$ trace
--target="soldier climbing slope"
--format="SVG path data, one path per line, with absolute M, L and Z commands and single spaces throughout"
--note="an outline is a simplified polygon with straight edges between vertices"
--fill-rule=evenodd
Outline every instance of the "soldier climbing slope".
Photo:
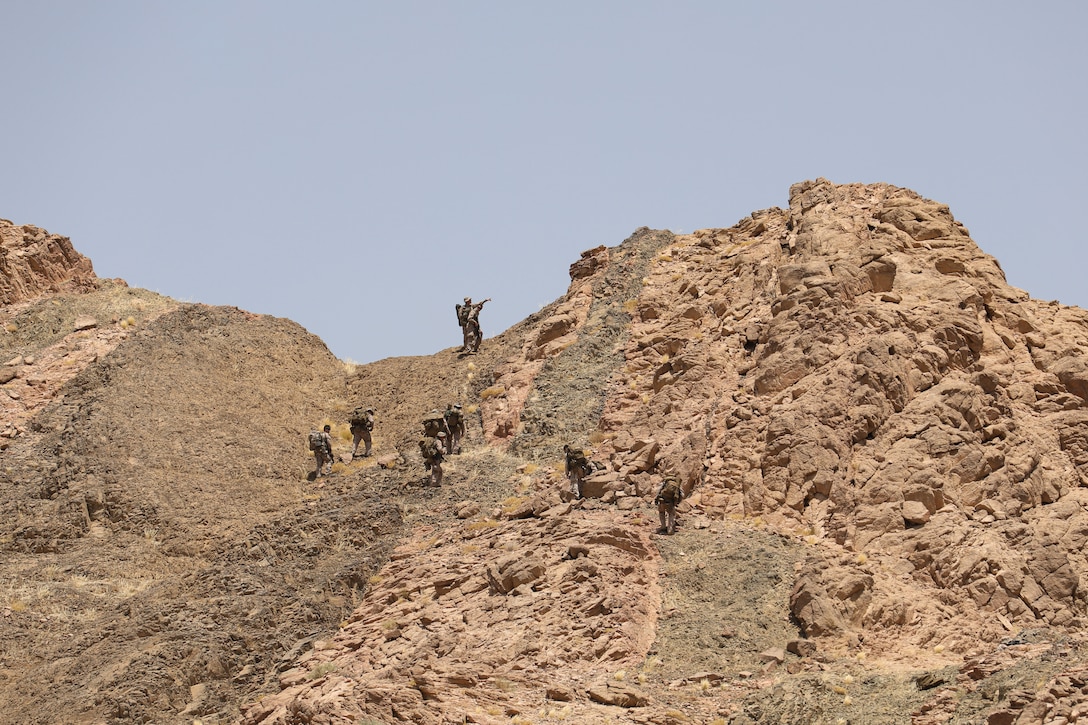
M 329 469 L 328 473 L 331 473 L 332 466 L 334 461 L 330 433 L 331 429 L 331 425 L 325 425 L 322 431 L 319 432 L 316 428 L 311 430 L 308 438 L 309 444 L 309 449 L 313 451 L 316 463 L 315 479 L 321 476 L 327 463 Z
M 423 435 L 430 438 L 436 438 L 441 431 L 444 435 L 441 441 L 444 445 L 450 433 L 446 420 L 442 413 L 436 408 L 431 411 L 422 421 Z M 450 452 L 444 448 L 442 452 L 447 453 Z
M 593 471 L 584 451 L 580 448 L 574 448 L 565 444 L 563 449 L 565 456 L 565 467 L 570 486 L 570 493 L 576 499 L 581 499 L 583 494 L 583 479 Z
M 658 506 L 660 523 L 659 533 L 674 534 L 676 529 L 676 506 L 683 500 L 683 492 L 675 475 L 666 474 L 662 484 L 655 498 L 655 502 Z
M 458 454 L 462 451 L 460 443 L 465 431 L 465 427 L 463 411 L 461 402 L 456 404 L 448 404 L 446 410 L 443 415 L 450 434 L 448 445 L 451 454 Z
M 352 458 L 355 459 L 360 442 L 363 442 L 365 447 L 362 457 L 367 457 L 371 455 L 372 439 L 371 433 L 374 426 L 374 409 L 370 407 L 358 407 L 353 411 L 349 420 L 351 432 L 353 436 Z
M 420 452 L 424 462 L 425 468 L 429 473 L 428 482 L 430 486 L 440 486 L 443 478 L 442 464 L 444 456 L 444 441 L 446 434 L 440 431 L 436 437 L 424 436 L 419 442 Z

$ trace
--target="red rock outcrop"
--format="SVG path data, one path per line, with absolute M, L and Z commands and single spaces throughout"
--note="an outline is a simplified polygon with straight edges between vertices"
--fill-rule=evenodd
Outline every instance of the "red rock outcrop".
M 924 678 L 912 693 L 958 679 L 961 692 L 973 692 L 988 675 L 978 662 L 1011 668 L 1019 656 L 1014 635 L 1034 628 L 1073 635 L 1088 622 L 1084 578 L 1088 573 L 1088 312 L 1033 298 L 1007 284 L 998 262 L 981 251 L 947 207 L 890 184 L 836 184 L 820 179 L 792 186 L 787 207 L 759 210 L 729 229 L 705 229 L 685 236 L 642 229 L 617 248 L 591 250 L 572 266 L 570 293 L 517 328 L 521 350 L 495 368 L 490 386 L 480 388 L 482 426 L 490 441 L 537 460 L 555 460 L 561 443 L 583 437 L 603 468 L 586 481 L 590 510 L 526 506 L 487 535 L 492 556 L 477 561 L 469 523 L 397 562 L 413 574 L 375 587 L 341 633 L 284 676 L 285 692 L 249 707 L 249 722 L 346 721 L 379 715 L 400 722 L 434 722 L 471 712 L 471 722 L 498 722 L 549 702 L 573 702 L 575 717 L 588 717 L 587 701 L 615 709 L 582 722 L 682 722 L 616 681 L 576 687 L 569 673 L 592 671 L 615 645 L 618 665 L 647 655 L 647 633 L 633 639 L 628 625 L 655 626 L 653 548 L 648 561 L 613 542 L 633 541 L 629 528 L 651 524 L 634 512 L 649 505 L 664 470 L 678 473 L 688 494 L 680 509 L 681 522 L 712 537 L 734 521 L 770 529 L 804 547 L 785 605 L 804 639 L 768 650 L 767 665 L 799 673 L 809 664 L 784 661 L 789 653 L 849 653 L 917 667 L 949 666 L 959 673 Z M 1066 652 L 1068 667 L 1050 693 L 1022 693 L 992 710 L 995 723 L 1060 707 L 1084 712 L 1083 660 Z M 563 620 L 569 601 L 556 594 L 577 596 L 607 642 L 580 642 Z M 565 526 L 560 545 L 591 542 L 593 526 L 612 532 L 613 543 L 568 562 L 546 533 Z M 939 691 L 915 712 L 917 722 L 939 722 L 957 706 L 948 691 Z M 579 569 L 590 564 L 598 591 L 574 592 Z M 564 486 L 560 466 L 545 474 L 553 498 Z M 492 640 L 467 626 L 494 617 Z M 767 721 L 758 707 L 739 722 Z M 500 682 L 534 694 L 510 697 Z M 624 715 L 626 707 L 650 707 L 652 714 Z M 543 682 L 560 679 L 545 701 Z M 437 606 L 447 596 L 458 596 L 454 607 Z
M 9 221 L 0 219 L 0 306 L 32 298 L 46 292 L 56 292 L 69 287 L 91 287 L 96 279 L 91 261 L 75 250 L 69 239 L 29 225 L 17 226 Z

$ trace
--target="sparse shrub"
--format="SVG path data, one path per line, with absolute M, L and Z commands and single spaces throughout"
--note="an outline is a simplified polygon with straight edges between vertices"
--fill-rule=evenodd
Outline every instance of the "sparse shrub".
M 126 319 L 126 323 L 127 322 L 129 327 L 137 326 L 136 325 L 137 323 L 135 318 L 132 316 L 130 316 Z
M 526 502 L 527 498 L 522 496 L 516 496 L 505 499 L 501 504 L 503 512 L 504 513 L 508 514 L 514 511 Z
M 18 331 L 18 325 L 13 322 L 7 322 L 4 327 L 5 330 L 10 333 L 14 333 Z
M 633 298 L 624 302 L 623 307 L 624 312 L 633 315 L 636 310 L 638 306 L 638 302 L 637 298 Z
M 479 406 L 476 404 L 470 404 L 464 408 L 465 414 L 475 414 L 479 410 Z
M 474 521 L 466 526 L 466 530 L 470 532 L 478 532 L 487 529 L 498 527 L 498 521 L 491 519 L 482 519 L 484 520 Z
M 394 619 L 389 619 L 382 622 L 380 626 L 382 631 L 388 633 L 399 628 L 398 624 Z
M 330 662 L 326 662 L 318 665 L 311 669 L 307 676 L 311 680 L 316 680 L 336 670 L 336 666 Z
M 867 555 L 863 552 L 858 554 L 855 560 L 857 564 L 865 564 L 867 561 Z
M 379 574 L 374 574 L 367 578 L 367 584 L 370 586 L 375 586 L 383 581 L 383 577 Z
M 626 678 L 626 670 L 618 670 L 613 675 L 613 679 L 617 681 L 624 681 Z
M 482 400 L 485 400 L 494 397 L 498 397 L 504 395 L 506 391 L 505 387 L 501 385 L 495 385 L 482 390 L 479 395 Z
M 601 431 L 595 430 L 590 432 L 588 436 L 588 440 L 591 444 L 596 445 L 600 444 L 605 438 L 605 434 Z

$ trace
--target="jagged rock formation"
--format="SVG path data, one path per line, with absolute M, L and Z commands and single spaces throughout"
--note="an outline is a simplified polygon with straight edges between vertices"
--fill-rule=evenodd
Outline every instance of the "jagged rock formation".
M 692 495 L 685 506 L 711 520 L 740 516 L 758 519 L 815 543 L 795 581 L 789 605 L 805 636 L 871 641 L 884 654 L 931 649 L 962 653 L 1033 626 L 1077 627 L 1084 623 L 1085 518 L 1085 351 L 1088 315 L 1078 309 L 1040 302 L 1007 285 L 997 261 L 981 252 L 946 207 L 890 185 L 836 185 L 820 180 L 792 187 L 789 209 L 764 209 L 728 230 L 704 230 L 685 237 L 642 231 L 617 250 L 591 249 L 572 268 L 572 290 L 525 333 L 522 354 L 499 365 L 482 406 L 485 430 L 496 440 L 553 448 L 575 429 L 537 411 L 558 385 L 600 391 L 605 405 L 593 440 L 609 469 L 590 480 L 589 493 L 629 510 L 654 490 L 657 472 L 667 467 L 681 473 Z M 582 342 L 597 342 L 611 326 L 591 323 L 593 308 L 631 312 L 631 323 L 622 331 L 623 361 L 588 381 L 568 374 L 581 367 L 564 359 Z M 657 254 L 634 290 L 607 278 L 647 248 Z M 549 370 L 568 370 L 543 382 Z
M 151 318 L 61 389 L 57 404 L 38 411 L 10 449 L 18 471 L 0 479 L 7 520 L 0 543 L 13 556 L 4 573 L 80 570 L 109 541 L 168 573 L 133 595 L 109 594 L 108 637 L 45 647 L 49 662 L 5 656 L 0 682 L 29 681 L 13 701 L 24 715 L 50 682 L 69 681 L 97 694 L 92 705 L 73 688 L 47 719 L 148 717 L 179 722 L 198 717 L 253 723 L 737 723 L 785 722 L 948 723 L 1078 722 L 1088 714 L 1084 540 L 1088 537 L 1088 314 L 1014 290 L 946 207 L 890 184 L 836 185 L 821 179 L 792 186 L 788 207 L 759 210 L 732 227 L 680 235 L 642 228 L 618 247 L 589 249 L 571 267 L 567 295 L 484 345 L 480 353 L 383 360 L 342 374 L 321 344 L 286 322 L 190 305 Z M 364 400 L 379 409 L 375 461 L 342 461 L 328 482 L 307 482 L 304 466 L 290 472 L 304 419 L 319 415 L 322 399 L 332 421 Z M 422 489 L 415 440 L 427 409 L 464 401 L 471 429 L 463 456 L 450 456 L 442 489 Z M 676 537 L 657 537 L 653 497 L 664 471 L 678 473 L 687 492 Z M 583 501 L 568 501 L 560 448 L 569 441 L 592 448 L 600 469 L 587 479 Z M 41 622 L 12 605 L 0 620 L 0 642 L 49 642 Z M 124 442 L 146 429 L 174 441 L 199 429 L 193 454 L 167 447 L 142 457 Z M 229 423 L 272 400 L 282 404 L 249 436 Z M 117 546 L 94 570 L 103 581 L 117 582 Z M 224 460 L 239 461 L 240 470 L 220 481 L 214 474 Z M 81 675 L 96 666 L 117 675 L 88 683 Z M 125 455 L 101 452 L 116 432 Z M 192 597 L 187 609 L 160 602 Z M 231 379 L 203 380 L 210 369 Z M 142 640 L 126 650 L 126 632 Z
M 7 220 L 0 219 L 0 306 L 32 298 L 45 292 L 56 292 L 69 286 L 80 287 L 93 286 L 96 279 L 91 261 L 76 251 L 68 238 L 53 234 L 29 225 L 17 226 Z
M 649 495 L 657 469 L 676 469 L 694 494 L 688 504 L 714 520 L 733 515 L 761 517 L 783 531 L 802 532 L 835 545 L 812 556 L 792 596 L 794 613 L 811 636 L 876 626 L 908 628 L 916 646 L 993 641 L 1024 624 L 1077 625 L 1084 621 L 1084 492 L 1088 412 L 1085 408 L 1088 313 L 1035 299 L 1007 285 L 996 261 L 980 251 L 947 208 L 891 185 L 835 185 L 822 180 L 792 187 L 789 208 L 758 211 L 735 227 L 680 236 L 660 251 L 635 298 L 623 367 L 616 371 L 598 430 L 599 452 L 612 470 L 596 477 L 596 489 L 614 498 Z M 606 265 L 574 278 L 568 308 Z M 497 431 L 516 428 L 507 411 L 499 409 Z M 949 606 L 962 615 L 953 626 L 941 626 Z M 902 576 L 923 596 L 903 599 Z

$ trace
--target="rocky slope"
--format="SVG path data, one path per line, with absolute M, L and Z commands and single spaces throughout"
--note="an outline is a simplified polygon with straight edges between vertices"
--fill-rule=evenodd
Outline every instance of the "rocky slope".
M 589 249 L 573 265 L 567 295 L 465 357 L 451 350 L 346 369 L 314 338 L 288 321 L 168 300 L 102 281 L 80 294 L 56 294 L 2 307 L 13 376 L 2 386 L 13 405 L 40 391 L 9 430 L 0 487 L 7 606 L 0 610 L 0 689 L 8 722 L 483 723 L 1076 722 L 1088 716 L 1083 630 L 1088 444 L 1088 314 L 1008 287 L 997 261 L 981 252 L 946 207 L 890 185 L 836 185 L 821 179 L 791 187 L 788 208 L 757 211 L 733 227 L 679 235 L 642 228 L 618 247 Z M 346 412 L 363 401 L 379 409 L 374 458 L 338 463 L 331 478 L 311 481 L 301 438 L 310 425 L 327 419 L 347 450 Z M 424 489 L 415 440 L 423 413 L 459 400 L 471 412 L 466 450 L 448 461 L 446 486 Z M 678 473 L 688 492 L 676 537 L 657 537 L 653 496 L 664 470 Z M 590 446 L 601 469 L 587 481 L 587 500 L 566 501 L 560 448 L 567 441 Z

